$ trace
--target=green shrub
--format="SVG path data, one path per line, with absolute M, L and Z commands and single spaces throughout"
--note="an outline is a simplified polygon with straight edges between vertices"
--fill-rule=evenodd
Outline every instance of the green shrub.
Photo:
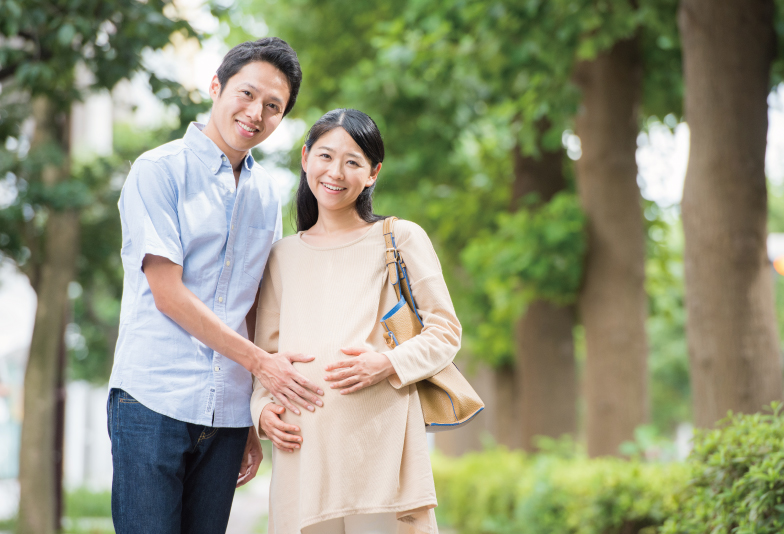
M 106 517 L 111 517 L 111 491 L 106 491 L 94 492 L 84 488 L 80 488 L 66 492 L 65 497 L 64 514 L 69 517 L 74 518 L 91 517 L 89 518 Z
M 679 496 L 680 507 L 662 529 L 662 534 L 776 534 L 784 532 L 784 420 L 781 413 L 781 405 L 773 404 L 769 413 L 748 415 L 731 415 L 714 430 L 697 432 L 695 446 L 689 461 L 692 479 Z
M 676 510 L 675 492 L 687 482 L 687 467 L 681 464 L 653 464 L 610 458 L 589 460 L 582 456 L 566 457 L 550 454 L 528 455 L 497 448 L 456 459 L 435 455 L 433 462 L 439 505 L 436 511 L 440 521 L 455 528 L 462 534 L 603 534 L 653 532 Z

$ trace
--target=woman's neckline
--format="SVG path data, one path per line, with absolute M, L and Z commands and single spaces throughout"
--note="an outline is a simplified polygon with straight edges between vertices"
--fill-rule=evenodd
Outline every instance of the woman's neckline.
M 327 246 L 317 246 L 307 243 L 302 237 L 303 231 L 298 231 L 296 235 L 299 243 L 306 247 L 314 250 L 325 251 L 348 247 L 357 243 L 365 239 L 372 234 L 374 230 L 384 220 L 380 220 L 372 224 L 364 234 L 350 241 L 339 244 Z

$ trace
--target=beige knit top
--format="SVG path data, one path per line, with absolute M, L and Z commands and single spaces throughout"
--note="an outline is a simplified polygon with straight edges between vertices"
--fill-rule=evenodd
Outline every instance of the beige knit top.
M 292 453 L 273 450 L 273 471 L 270 492 L 269 534 L 299 534 L 303 528 L 328 519 L 366 513 L 396 512 L 400 523 L 399 533 L 437 533 L 433 509 L 437 504 L 422 413 L 415 383 L 441 370 L 452 361 L 460 346 L 461 330 L 441 270 L 440 264 L 427 234 L 417 224 L 402 220 L 395 222 L 396 244 L 408 267 L 412 288 L 424 325 L 422 333 L 390 351 L 385 344 L 379 319 L 398 301 L 387 279 L 383 222 L 376 222 L 363 237 L 336 247 L 315 247 L 305 242 L 299 233 L 278 241 L 272 248 L 263 278 L 257 316 L 256 344 L 268 352 L 297 352 L 316 356 L 313 362 L 294 364 L 300 372 L 324 390 L 324 406 L 312 413 L 305 410 L 298 416 L 286 410 L 283 421 L 300 426 L 303 445 Z M 390 379 L 348 395 L 341 395 L 324 380 L 326 364 L 348 358 L 340 349 L 353 346 L 387 354 L 396 372 Z M 257 426 L 263 406 L 274 400 L 255 378 L 250 410 Z

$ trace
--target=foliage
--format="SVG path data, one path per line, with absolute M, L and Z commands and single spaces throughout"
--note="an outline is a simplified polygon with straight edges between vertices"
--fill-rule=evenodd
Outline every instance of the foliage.
M 24 4 L 17 0 L 6 0 L 0 4 L 0 55 L 0 82 L 6 83 L 12 75 L 16 88 L 33 96 L 43 95 L 57 104 L 60 109 L 68 109 L 71 102 L 83 98 L 82 90 L 77 79 L 77 65 L 92 76 L 91 89 L 110 88 L 136 71 L 144 70 L 142 51 L 146 49 L 158 49 L 168 44 L 172 33 L 179 32 L 186 37 L 195 37 L 196 33 L 186 21 L 180 19 L 173 3 L 169 0 L 149 0 L 145 2 L 130 0 L 85 0 L 69 1 L 25 0 Z
M 65 500 L 64 509 L 65 515 L 72 518 L 87 517 L 111 517 L 111 491 L 94 491 L 84 488 L 79 488 L 65 493 Z
M 306 78 L 294 115 L 312 123 L 323 112 L 336 107 L 356 107 L 370 114 L 380 126 L 388 152 L 377 190 L 378 211 L 413 219 L 427 229 L 438 250 L 464 331 L 465 346 L 486 361 L 498 364 L 512 360 L 510 321 L 532 295 L 553 296 L 552 283 L 560 288 L 555 300 L 564 300 L 563 288 L 573 287 L 580 270 L 576 263 L 564 271 L 551 267 L 546 287 L 535 287 L 543 278 L 528 278 L 521 295 L 500 295 L 508 287 L 522 287 L 518 275 L 496 273 L 483 279 L 469 263 L 473 252 L 463 252 L 477 234 L 499 243 L 512 238 L 502 234 L 497 214 L 510 211 L 514 151 L 536 156 L 540 150 L 561 151 L 561 132 L 572 127 L 580 96 L 572 80 L 575 65 L 612 46 L 618 40 L 640 35 L 645 63 L 651 67 L 644 86 L 646 114 L 680 113 L 680 54 L 675 20 L 676 0 L 609 0 L 595 3 L 586 0 L 520 1 L 413 0 L 394 4 L 377 0 L 318 2 L 292 0 L 268 10 L 263 0 L 243 0 L 236 9 L 250 14 L 263 12 L 270 32 L 289 41 L 298 52 Z M 233 42 L 248 37 L 247 32 L 237 28 L 230 37 Z M 551 126 L 543 133 L 538 125 L 543 118 Z M 557 281 L 555 273 L 563 273 L 565 278 Z M 568 226 L 570 219 L 555 226 Z
M 669 519 L 662 530 L 662 534 L 701 534 L 707 532 L 718 534 L 772 534 L 784 531 L 784 479 L 780 476 L 784 468 L 784 420 L 781 403 L 773 403 L 769 412 L 750 415 L 730 415 L 720 423 L 716 429 L 699 431 L 695 438 L 695 446 L 690 459 L 691 481 L 678 497 L 679 506 L 676 514 Z
M 530 456 L 499 447 L 453 459 L 436 454 L 432 461 L 439 503 L 436 512 L 440 520 L 464 534 L 519 534 L 549 532 L 568 534 L 608 534 L 624 532 L 674 534 L 775 534 L 784 530 L 784 427 L 781 404 L 773 404 L 767 414 L 731 415 L 715 429 L 698 431 L 694 441 L 694 449 L 687 463 L 646 463 L 635 457 L 629 461 L 612 458 L 587 459 L 580 453 L 565 453 L 550 447 L 548 452 Z
M 491 301 L 490 320 L 477 326 L 472 344 L 474 353 L 506 358 L 500 362 L 491 360 L 491 364 L 512 363 L 514 354 L 512 329 L 514 321 L 520 316 L 528 303 L 539 298 L 563 305 L 574 303 L 581 282 L 583 259 L 587 244 L 585 228 L 586 221 L 575 193 L 563 192 L 558 194 L 549 202 L 537 208 L 538 199 L 534 193 L 524 200 L 524 207 L 513 213 L 502 212 L 497 216 L 495 229 L 483 232 L 469 241 L 462 253 L 462 259 L 473 279 Z
M 73 306 L 66 335 L 70 358 L 69 377 L 105 381 L 110 369 L 119 316 L 119 300 L 122 290 L 122 269 L 119 256 L 121 232 L 115 204 L 130 163 L 143 151 L 180 135 L 189 122 L 209 106 L 202 95 L 152 73 L 144 59 L 145 53 L 168 45 L 174 33 L 182 40 L 200 38 L 187 21 L 182 20 L 174 3 L 169 0 L 134 1 L 130 0 L 51 2 L 36 0 L 25 2 L 23 13 L 18 0 L 0 2 L 0 179 L 11 200 L 0 206 L 0 253 L 11 258 L 28 276 L 34 289 L 42 263 L 48 214 L 53 210 L 79 211 L 81 244 L 77 261 L 77 285 L 72 285 Z M 51 128 L 59 132 L 69 127 L 67 116 L 74 101 L 81 100 L 91 92 L 113 88 L 117 82 L 139 73 L 145 74 L 157 98 L 179 110 L 179 121 L 171 131 L 158 131 L 147 134 L 115 132 L 115 153 L 108 157 L 71 161 L 67 135 L 55 135 L 56 141 L 43 144 L 34 142 L 23 125 L 32 112 L 32 99 L 41 95 L 56 106 Z M 45 185 L 42 179 L 43 166 L 56 166 L 65 177 L 56 185 Z
M 655 464 L 609 458 L 587 460 L 582 454 L 560 455 L 551 452 L 530 456 L 498 448 L 453 459 L 438 455 L 432 459 L 439 505 L 436 511 L 438 518 L 462 534 L 518 534 L 552 532 L 563 534 L 607 534 L 625 532 L 655 532 L 655 526 L 663 523 L 676 507 L 674 492 L 686 483 L 687 471 L 682 464 Z
M 691 420 L 691 393 L 689 377 L 689 363 L 685 333 L 685 311 L 683 257 L 683 236 L 680 221 L 676 213 L 663 210 L 653 202 L 646 201 L 644 210 L 647 237 L 646 288 L 649 299 L 649 316 L 646 324 L 649 346 L 649 367 L 652 422 L 659 431 L 668 434 L 674 430 L 678 423 Z

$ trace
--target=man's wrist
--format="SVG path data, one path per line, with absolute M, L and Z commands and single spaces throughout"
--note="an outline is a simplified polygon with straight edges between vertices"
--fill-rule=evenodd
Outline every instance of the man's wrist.
M 252 368 L 250 370 L 254 376 L 260 376 L 263 370 L 267 368 L 268 364 L 267 363 L 271 357 L 269 353 L 258 347 L 254 346 L 255 349 L 253 355 Z

